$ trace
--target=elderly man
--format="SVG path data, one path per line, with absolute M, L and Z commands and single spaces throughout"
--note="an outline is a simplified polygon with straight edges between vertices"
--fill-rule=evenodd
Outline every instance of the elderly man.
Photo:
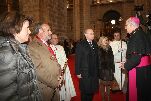
M 129 71 L 129 101 L 151 101 L 151 96 L 150 98 L 151 90 L 151 57 L 150 59 L 151 51 L 151 45 L 149 42 L 149 40 L 146 34 L 139 26 L 140 22 L 138 18 L 134 17 L 130 17 L 126 22 L 126 26 L 125 27 L 128 33 L 130 33 L 131 36 L 129 40 L 128 41 L 126 57 L 127 59 L 125 63 L 122 63 L 121 67 Z
M 58 80 L 60 75 L 61 71 L 60 65 L 58 64 L 55 56 L 52 50 L 47 43 L 48 39 L 50 39 L 50 34 L 52 34 L 51 30 L 48 24 L 37 24 L 35 27 L 34 34 L 36 34 L 33 40 L 29 45 L 29 51 L 32 59 L 36 68 L 36 72 L 38 77 L 39 85 L 43 99 L 45 101 L 59 101 L 59 92 L 55 89 L 58 86 L 62 79 Z
M 85 39 L 79 42 L 76 47 L 76 56 L 75 71 L 77 76 L 80 80 L 78 81 L 80 81 L 79 86 L 80 84 L 81 96 L 81 101 L 92 101 L 93 99 L 94 93 L 98 90 L 99 86 L 98 71 L 99 67 L 98 50 L 98 46 L 96 42 L 92 40 L 95 38 L 94 37 L 94 33 L 92 29 L 86 29 L 84 33 L 85 37 Z

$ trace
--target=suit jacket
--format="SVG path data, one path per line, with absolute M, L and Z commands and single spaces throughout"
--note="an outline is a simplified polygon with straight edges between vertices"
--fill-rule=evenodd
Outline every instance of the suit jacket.
M 76 58 L 75 69 L 76 75 L 77 75 L 81 74 L 82 78 L 80 80 L 80 89 L 84 92 L 88 93 L 92 93 L 96 91 L 98 88 L 98 70 L 99 66 L 98 57 L 98 47 L 96 42 L 92 41 L 93 47 L 91 47 L 86 39 L 81 41 L 77 44 L 76 49 Z
M 54 88 L 56 88 L 58 84 L 58 79 L 60 75 L 61 71 L 60 65 L 57 63 L 58 62 L 51 57 L 53 56 L 48 49 L 48 47 L 39 40 L 36 38 L 35 37 L 31 43 L 29 43 L 29 52 L 32 59 L 36 68 L 36 73 L 38 78 L 39 84 L 44 101 L 50 101 L 51 98 L 53 94 Z M 59 99 L 55 100 L 56 101 Z M 58 96 L 59 98 L 59 95 Z

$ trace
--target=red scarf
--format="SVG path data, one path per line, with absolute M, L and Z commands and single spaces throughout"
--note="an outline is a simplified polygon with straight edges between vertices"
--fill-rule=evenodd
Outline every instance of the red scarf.
M 36 37 L 37 39 L 47 46 L 48 49 L 51 54 L 56 58 L 56 54 L 55 53 L 52 49 L 47 43 L 48 42 L 45 42 L 42 40 L 37 36 Z

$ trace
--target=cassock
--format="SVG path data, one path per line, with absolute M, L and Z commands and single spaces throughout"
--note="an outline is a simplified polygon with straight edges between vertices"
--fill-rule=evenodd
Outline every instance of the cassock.
M 122 41 L 118 41 L 114 40 L 115 41 L 110 42 L 110 46 L 112 47 L 113 54 L 114 56 L 115 70 L 114 76 L 119 86 L 120 90 L 121 90 L 124 84 L 125 79 L 125 75 L 126 74 L 122 73 L 122 77 L 121 77 L 121 69 L 118 67 L 120 67 L 120 63 L 123 62 L 127 61 L 126 60 L 126 54 L 127 46 L 126 42 Z M 121 83 L 122 83 L 122 87 L 121 88 Z M 122 80 L 121 82 L 121 78 L 122 78 Z
M 61 90 L 59 91 L 60 95 L 60 101 L 64 101 L 62 100 L 66 101 L 70 101 L 72 97 L 76 96 L 76 94 L 73 82 L 71 76 L 70 71 L 68 65 L 67 66 L 65 70 L 64 77 L 65 82 L 63 86 L 62 84 Z M 54 52 L 55 55 L 59 64 L 61 65 L 61 69 L 63 69 L 65 65 L 65 64 L 67 61 L 66 55 L 64 49 L 61 45 L 50 45 L 50 46 Z
M 150 57 L 151 53 L 151 45 L 147 34 L 140 28 L 139 28 L 135 30 L 131 33 L 131 36 L 129 40 L 128 41 L 126 57 L 127 59 L 126 63 L 124 65 L 125 69 L 129 71 L 129 75 L 128 79 L 129 85 L 129 93 L 128 91 L 129 97 L 129 101 L 151 101 L 151 96 L 150 98 L 151 90 L 151 61 Z

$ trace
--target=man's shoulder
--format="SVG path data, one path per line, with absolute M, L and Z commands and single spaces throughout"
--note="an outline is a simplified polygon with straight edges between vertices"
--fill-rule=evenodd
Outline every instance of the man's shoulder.
M 121 42 L 125 45 L 128 44 L 124 41 Z
M 38 46 L 42 46 L 42 43 L 35 39 L 33 40 L 28 44 L 30 46 L 28 47 L 33 47 L 37 48 Z
M 29 51 L 35 53 L 35 52 L 41 54 L 45 51 L 45 49 L 44 45 L 41 45 L 43 44 L 37 41 L 34 40 L 28 44 L 28 47 Z
M 82 45 L 87 43 L 87 41 L 86 40 L 82 40 L 80 41 L 76 44 Z
M 56 47 L 62 49 L 64 47 L 60 45 L 56 45 Z
M 94 40 L 91 42 L 96 45 L 98 45 L 96 41 Z
M 115 43 L 117 41 L 113 40 L 111 41 L 109 42 L 111 43 Z
M 56 45 L 55 47 L 56 47 L 58 51 L 64 51 L 64 47 L 60 45 Z
M 110 41 L 109 45 L 110 43 L 110 46 L 112 46 L 116 44 L 116 41 Z
M 78 42 L 77 41 L 76 48 L 79 48 L 85 46 L 85 42 L 86 41 L 82 40 Z

